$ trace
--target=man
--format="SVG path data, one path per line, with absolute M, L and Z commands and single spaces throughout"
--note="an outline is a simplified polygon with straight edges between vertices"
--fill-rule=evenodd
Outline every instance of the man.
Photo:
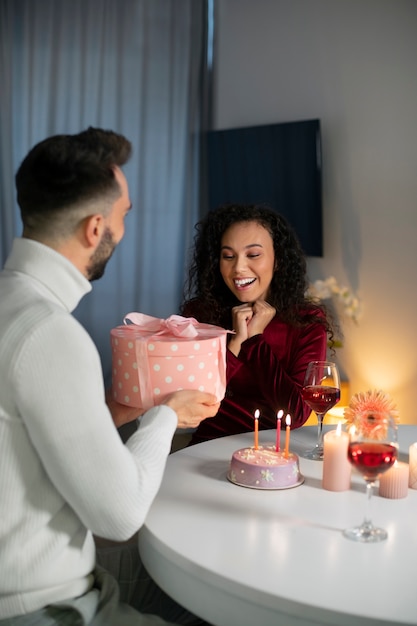
M 16 174 L 17 197 L 23 223 L 23 235 L 15 241 L 0 278 L 0 624 L 84 624 L 99 625 L 148 624 L 148 618 L 118 603 L 118 587 L 105 571 L 97 567 L 93 535 L 118 542 L 128 540 L 143 523 L 160 484 L 175 428 L 197 426 L 202 419 L 215 414 L 219 406 L 211 394 L 189 391 L 175 392 L 161 405 L 143 414 L 138 429 L 124 445 L 115 428 L 136 418 L 139 411 L 110 402 L 106 405 L 99 355 L 90 337 L 71 314 L 82 297 L 91 289 L 90 281 L 100 277 L 111 254 L 124 235 L 124 220 L 131 207 L 126 179 L 121 169 L 130 156 L 131 145 L 121 134 L 91 128 L 76 135 L 57 135 L 37 144 L 27 155 Z

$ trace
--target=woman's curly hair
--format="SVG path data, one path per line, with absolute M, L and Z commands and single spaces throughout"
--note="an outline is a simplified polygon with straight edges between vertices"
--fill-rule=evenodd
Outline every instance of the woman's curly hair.
M 324 306 L 312 302 L 306 295 L 307 286 L 306 259 L 298 239 L 290 225 L 284 217 L 266 205 L 257 205 L 227 204 L 210 211 L 205 218 L 196 224 L 196 234 L 194 240 L 194 247 L 185 288 L 185 301 L 181 308 L 182 313 L 194 302 L 200 312 L 199 321 L 224 326 L 230 326 L 230 312 L 239 302 L 226 285 L 220 272 L 220 253 L 223 234 L 232 225 L 240 222 L 256 222 L 265 228 L 272 236 L 276 267 L 270 286 L 268 301 L 275 308 L 280 319 L 292 326 L 302 326 L 314 322 L 318 322 L 324 325 L 331 339 L 333 334 L 328 312 Z

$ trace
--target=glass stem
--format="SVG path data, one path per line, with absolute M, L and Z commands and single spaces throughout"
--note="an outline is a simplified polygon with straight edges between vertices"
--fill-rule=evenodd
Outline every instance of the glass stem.
M 316 447 L 322 448 L 323 446 L 323 426 L 324 414 L 318 414 L 317 412 L 318 425 L 317 442 Z
M 367 529 L 372 529 L 372 523 L 370 517 L 370 504 L 373 490 L 374 482 L 372 481 L 366 481 L 366 498 L 365 513 L 364 520 L 362 526 Z

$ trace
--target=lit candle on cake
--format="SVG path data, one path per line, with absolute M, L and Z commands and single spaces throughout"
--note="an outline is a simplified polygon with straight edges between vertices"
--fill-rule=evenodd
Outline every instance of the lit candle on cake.
M 286 433 L 285 448 L 285 452 L 284 454 L 287 459 L 288 457 L 289 452 L 290 432 L 291 418 L 289 414 L 287 414 L 286 419 Z
M 277 421 L 276 440 L 276 452 L 280 452 L 280 439 L 281 425 L 281 421 L 283 414 L 283 410 L 279 410 L 277 414 Z
M 254 415 L 254 447 L 256 451 L 258 448 L 258 422 L 260 413 L 259 409 L 256 409 Z
M 351 465 L 348 459 L 348 451 L 349 437 L 348 433 L 342 431 L 342 423 L 339 422 L 337 428 L 326 433 L 323 438 L 323 468 L 322 485 L 324 489 L 332 491 L 343 491 L 350 489 L 351 471 Z
M 397 499 L 406 497 L 408 493 L 409 471 L 409 467 L 407 463 L 395 461 L 394 465 L 380 476 L 379 483 L 379 495 L 386 498 Z
M 417 489 L 417 443 L 413 443 L 409 448 L 409 487 L 413 489 Z

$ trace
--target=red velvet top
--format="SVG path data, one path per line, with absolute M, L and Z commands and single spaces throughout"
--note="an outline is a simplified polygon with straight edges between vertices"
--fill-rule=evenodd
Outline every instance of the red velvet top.
M 252 337 L 243 342 L 238 358 L 228 349 L 226 358 L 227 366 L 227 387 L 225 397 L 216 416 L 202 421 L 192 437 L 192 444 L 231 434 L 254 431 L 254 411 L 260 409 L 259 429 L 277 428 L 276 415 L 281 408 L 284 412 L 282 424 L 284 428 L 286 413 L 291 415 L 291 428 L 297 428 L 303 425 L 310 415 L 311 410 L 303 401 L 301 395 L 305 372 L 309 362 L 313 360 L 326 360 L 327 335 L 324 326 L 316 322 L 304 327 L 292 327 L 275 317 L 265 329 L 263 333 Z M 184 314 L 192 316 L 191 309 Z

